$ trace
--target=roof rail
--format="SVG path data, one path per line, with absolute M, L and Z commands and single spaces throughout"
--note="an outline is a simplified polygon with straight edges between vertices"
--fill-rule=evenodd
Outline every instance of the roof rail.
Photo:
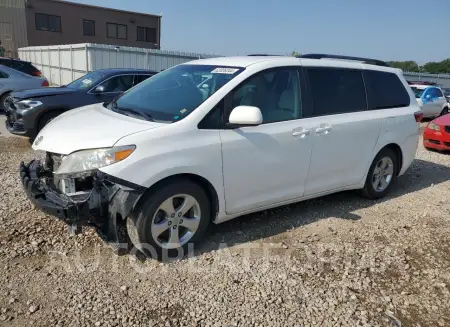
M 312 53 L 314 54 L 307 54 L 296 56 L 298 58 L 319 59 L 340 59 L 347 60 L 358 61 L 373 65 L 389 67 L 389 65 L 385 62 L 380 60 L 367 58 L 348 56 L 337 55 L 325 54 L 318 54 Z

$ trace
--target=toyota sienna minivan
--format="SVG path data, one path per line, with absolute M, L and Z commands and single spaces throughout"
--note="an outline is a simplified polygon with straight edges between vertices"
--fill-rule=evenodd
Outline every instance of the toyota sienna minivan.
M 419 123 L 423 114 L 400 69 L 391 68 L 380 60 L 317 54 L 297 57 L 269 56 L 228 57 L 193 61 L 170 68 L 130 89 L 110 103 L 90 105 L 64 113 L 50 122 L 36 137 L 32 148 L 46 152 L 45 159 L 20 164 L 20 174 L 27 196 L 41 210 L 66 222 L 72 232 L 78 231 L 83 224 L 99 225 L 109 241 L 117 246 L 121 241 L 119 226 L 126 226 L 127 235 L 138 250 L 151 257 L 159 257 L 164 253 L 171 255 L 187 249 L 188 245 L 201 241 L 211 223 L 220 223 L 245 214 L 346 190 L 360 190 L 363 195 L 371 199 L 381 198 L 391 190 L 397 177 L 404 174 L 414 159 L 419 140 Z

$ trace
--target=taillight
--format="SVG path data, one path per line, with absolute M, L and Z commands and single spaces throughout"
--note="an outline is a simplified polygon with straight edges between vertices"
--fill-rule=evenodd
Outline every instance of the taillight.
M 31 74 L 34 76 L 38 76 L 38 77 L 42 76 L 42 73 L 39 71 L 35 71 Z
M 49 86 L 49 82 L 45 79 L 42 84 L 43 87 L 48 87 Z
M 423 112 L 419 111 L 420 112 L 415 112 L 414 115 L 416 122 L 421 122 L 421 121 L 423 118 Z

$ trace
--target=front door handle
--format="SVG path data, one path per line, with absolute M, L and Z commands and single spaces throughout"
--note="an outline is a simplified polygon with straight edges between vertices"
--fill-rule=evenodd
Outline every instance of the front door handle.
M 303 129 L 298 129 L 293 131 L 292 134 L 292 136 L 296 136 L 295 137 L 299 136 L 303 138 L 307 136 L 308 134 L 309 136 L 310 130 L 302 128 Z
M 329 125 L 321 125 L 315 129 L 316 134 L 317 133 L 321 133 L 328 134 L 332 129 L 333 128 Z

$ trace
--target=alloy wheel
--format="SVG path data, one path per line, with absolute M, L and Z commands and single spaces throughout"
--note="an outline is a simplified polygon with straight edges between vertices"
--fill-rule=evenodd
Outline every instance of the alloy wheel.
M 389 157 L 384 157 L 377 163 L 373 172 L 372 177 L 372 184 L 375 191 L 379 192 L 383 192 L 388 187 L 392 180 L 394 172 L 394 165 L 392 159 Z
M 193 196 L 186 194 L 177 194 L 163 201 L 156 211 L 153 217 L 151 227 L 151 234 L 153 239 L 161 248 L 168 249 L 175 249 L 180 247 L 187 243 L 192 238 L 199 227 L 201 216 L 201 212 L 199 203 Z

